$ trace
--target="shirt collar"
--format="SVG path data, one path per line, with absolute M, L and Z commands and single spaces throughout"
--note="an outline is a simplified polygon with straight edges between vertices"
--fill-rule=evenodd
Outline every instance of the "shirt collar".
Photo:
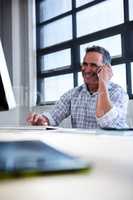
M 84 91 L 86 94 L 86 91 L 88 95 L 93 96 L 99 93 L 97 91 L 93 93 L 90 93 L 90 91 L 88 91 L 86 84 L 84 84 L 82 85 L 83 89 L 83 93 Z
M 91 95 L 90 91 L 88 91 L 86 84 L 83 84 L 82 87 L 83 87 L 83 91 L 88 93 L 89 95 L 94 96 L 92 95 L 97 95 L 99 93 L 97 91 L 92 94 Z M 110 91 L 112 87 L 111 81 L 109 81 L 108 84 L 108 90 Z

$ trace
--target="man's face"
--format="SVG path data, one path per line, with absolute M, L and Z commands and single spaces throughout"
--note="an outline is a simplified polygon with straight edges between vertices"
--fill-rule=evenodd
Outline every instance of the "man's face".
M 84 81 L 89 89 L 93 91 L 94 90 L 95 92 L 98 88 L 98 80 L 97 71 L 99 67 L 103 65 L 103 58 L 102 54 L 101 54 L 97 52 L 87 52 L 83 60 L 83 65 L 82 63 L 81 69 Z

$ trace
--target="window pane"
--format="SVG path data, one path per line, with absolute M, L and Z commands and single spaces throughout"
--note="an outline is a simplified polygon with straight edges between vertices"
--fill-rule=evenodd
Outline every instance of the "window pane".
M 47 55 L 42 56 L 41 59 L 41 69 L 42 71 L 47 70 L 49 70 L 62 67 L 64 66 L 68 66 L 71 65 L 71 53 L 70 49 L 66 49 L 66 50 L 59 51 L 54 53 L 51 53 Z
M 114 26 L 120 24 L 124 22 L 123 5 L 123 1 L 121 0 L 111 0 L 109 1 L 105 1 L 96 5 L 83 10 L 78 12 L 77 15 L 77 35 L 78 37 L 84 35 L 98 31 L 106 28 Z
M 44 79 L 44 90 L 45 98 L 44 96 L 45 101 L 54 101 L 59 99 L 61 95 L 63 95 L 67 90 L 68 92 L 68 90 L 73 88 L 73 74 L 68 74 L 64 75 L 61 75 L 53 77 L 47 78 Z
M 88 47 L 92 47 L 90 46 L 97 45 L 103 47 L 108 50 L 112 58 L 113 57 L 120 57 L 122 53 L 121 40 L 121 36 L 119 35 L 115 35 L 117 36 L 114 36 L 103 39 L 88 43 L 80 46 L 80 53 L 81 63 L 85 54 L 85 49 Z
M 95 0 L 76 0 L 76 7 L 78 7 L 91 2 Z
M 132 87 L 132 95 L 133 93 L 133 61 L 131 64 L 131 75 Z
M 125 64 L 121 64 L 121 65 L 112 66 L 112 69 L 114 74 L 111 80 L 112 82 L 116 83 L 122 87 L 125 91 L 127 91 L 126 84 L 126 71 Z M 83 83 L 82 73 L 80 71 L 78 74 L 78 85 L 84 84 Z
M 78 72 L 78 86 L 83 84 L 84 83 L 83 79 L 82 74 L 81 72 Z
M 40 43 L 41 48 L 53 45 L 67 40 L 72 39 L 72 20 L 71 16 L 67 16 L 69 17 L 66 17 L 60 20 L 56 20 L 56 21 L 45 26 L 40 30 L 40 37 L 41 45 Z
M 119 85 L 127 92 L 126 83 L 126 68 L 125 64 L 119 64 L 121 65 L 112 66 L 113 72 L 114 74 L 111 80 L 112 81 L 118 84 Z
M 55 0 L 46 0 L 41 2 L 40 3 L 40 22 L 45 21 L 56 16 L 66 12 L 70 10 L 71 10 L 71 0 L 56 0 L 56 3 Z
M 133 20 L 133 0 L 129 0 L 129 19 L 132 20 Z

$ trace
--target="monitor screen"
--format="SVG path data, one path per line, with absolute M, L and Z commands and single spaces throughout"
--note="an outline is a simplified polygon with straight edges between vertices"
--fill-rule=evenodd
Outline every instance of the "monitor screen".
M 0 39 L 0 111 L 5 111 L 10 109 L 16 107 L 16 104 L 14 95 L 10 79 L 8 71 L 6 62 L 2 46 L 1 41 Z

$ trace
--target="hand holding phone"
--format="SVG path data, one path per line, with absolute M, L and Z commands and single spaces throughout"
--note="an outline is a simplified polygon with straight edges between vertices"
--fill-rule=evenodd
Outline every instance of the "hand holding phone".
M 103 81 L 107 82 L 111 79 L 113 75 L 113 72 L 111 66 L 112 65 L 106 64 L 103 65 L 98 67 L 97 73 L 99 80 L 99 81 Z

